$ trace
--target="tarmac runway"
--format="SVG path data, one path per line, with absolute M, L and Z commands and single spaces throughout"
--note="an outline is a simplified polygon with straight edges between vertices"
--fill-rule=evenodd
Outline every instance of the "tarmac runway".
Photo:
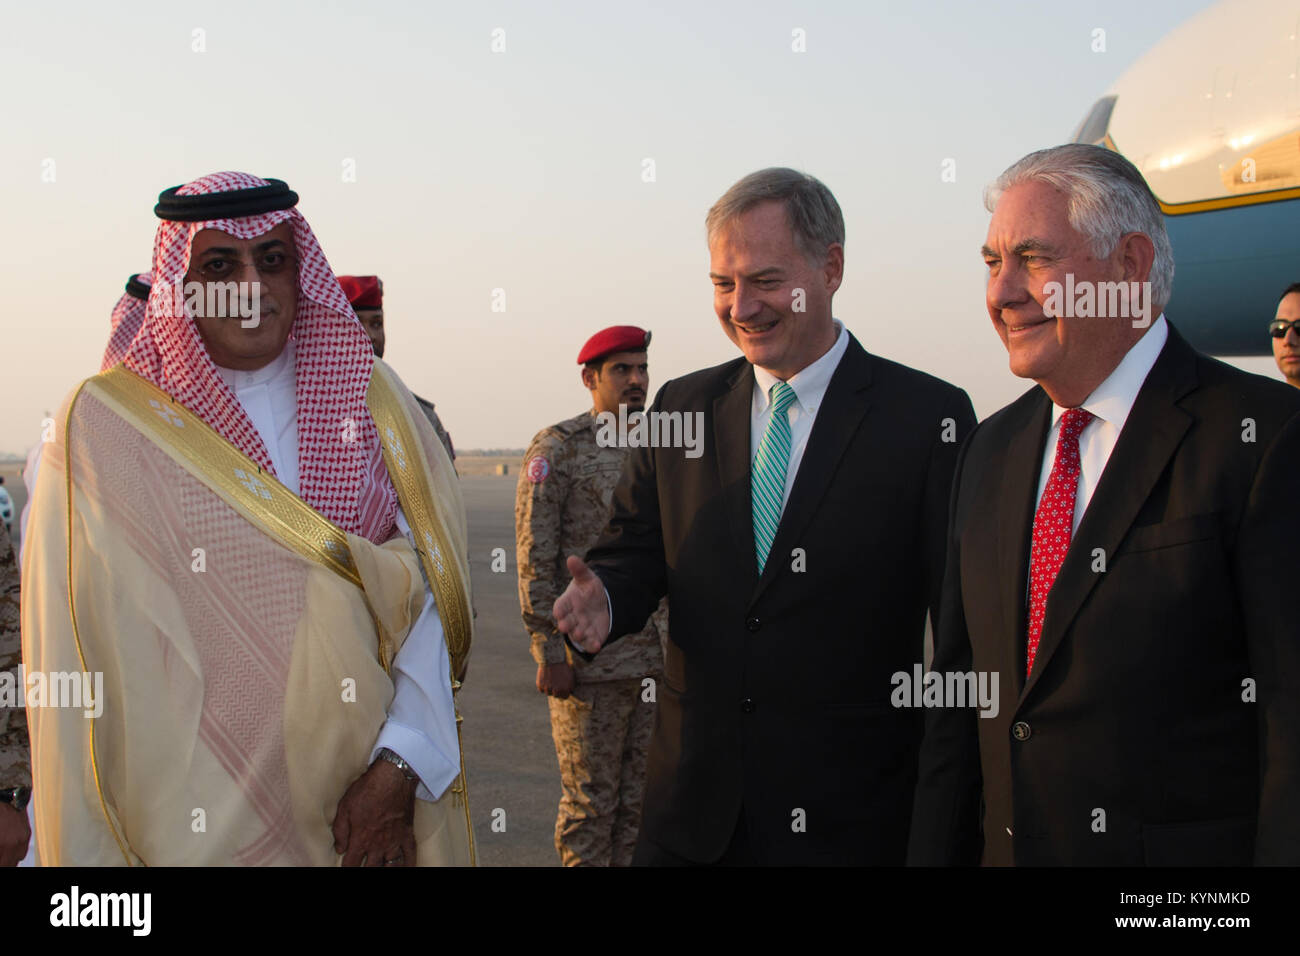
M 551 736 L 547 701 L 535 688 L 536 667 L 529 653 L 518 604 L 513 515 L 516 469 L 512 463 L 509 476 L 471 475 L 460 479 L 469 521 L 472 583 L 477 620 L 467 679 L 458 697 L 478 863 L 490 866 L 557 866 L 553 834 L 560 791 L 558 766 Z M 18 516 L 27 496 L 20 476 L 21 464 L 3 464 L 0 469 L 15 506 L 13 538 L 18 546 Z M 494 573 L 491 569 L 493 548 L 505 549 L 506 572 Z
M 536 666 L 529 653 L 518 602 L 514 523 L 514 496 L 516 476 L 463 476 L 461 485 L 469 520 L 472 584 L 477 618 L 468 674 L 459 696 L 471 808 L 479 865 L 558 866 L 552 837 L 560 793 L 559 772 L 550 730 L 548 705 L 535 686 Z M 493 548 L 506 550 L 506 572 L 494 573 L 491 568 Z M 493 830 L 493 814 L 504 823 L 504 833 Z

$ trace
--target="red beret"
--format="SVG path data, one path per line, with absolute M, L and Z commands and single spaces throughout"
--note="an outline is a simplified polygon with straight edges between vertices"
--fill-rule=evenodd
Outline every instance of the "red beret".
M 630 351 L 642 351 L 648 348 L 651 338 L 650 332 L 635 326 L 613 326 L 596 333 L 587 341 L 580 352 L 577 360 L 578 364 L 585 364 L 615 352 Z
M 341 275 L 337 278 L 344 292 L 354 309 L 382 309 L 382 284 L 377 276 L 351 276 Z

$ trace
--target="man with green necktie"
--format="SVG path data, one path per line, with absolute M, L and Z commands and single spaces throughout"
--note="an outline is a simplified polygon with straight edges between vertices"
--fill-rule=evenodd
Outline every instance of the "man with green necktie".
M 743 357 L 665 383 L 650 411 L 704 417 L 705 452 L 696 458 L 673 446 L 635 448 L 614 496 L 611 524 L 586 559 L 568 558 L 572 582 L 553 608 L 557 625 L 585 655 L 641 627 L 662 596 L 669 595 L 670 631 L 650 753 L 641 837 L 633 863 L 649 865 L 903 864 L 921 729 L 921 711 L 891 706 L 892 677 L 921 661 L 926 611 L 937 616 L 949 490 L 959 446 L 975 423 L 966 393 L 945 382 L 866 352 L 832 312 L 831 301 L 844 276 L 844 223 L 837 201 L 823 183 L 799 171 L 772 167 L 744 177 L 714 204 L 706 219 L 716 315 Z

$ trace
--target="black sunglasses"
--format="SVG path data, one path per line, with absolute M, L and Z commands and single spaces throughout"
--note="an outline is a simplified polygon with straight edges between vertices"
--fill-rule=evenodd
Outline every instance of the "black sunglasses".
M 1300 336 L 1300 319 L 1290 321 L 1283 319 L 1276 319 L 1269 324 L 1269 330 L 1272 337 L 1277 338 L 1285 338 L 1289 329 L 1294 329 Z

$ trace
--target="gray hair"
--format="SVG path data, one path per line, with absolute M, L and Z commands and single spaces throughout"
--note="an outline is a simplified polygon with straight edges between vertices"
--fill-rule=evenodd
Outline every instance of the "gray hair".
M 1174 264 L 1172 249 L 1158 202 L 1142 175 L 1132 163 L 1117 152 L 1098 146 L 1074 143 L 1033 152 L 1011 166 L 986 188 L 984 198 L 985 207 L 992 214 L 1001 195 L 1011 187 L 1032 181 L 1042 182 L 1063 192 L 1068 198 L 1068 221 L 1073 228 L 1088 238 L 1095 256 L 1106 257 L 1113 252 L 1121 236 L 1127 233 L 1140 232 L 1152 241 L 1155 253 L 1150 275 L 1152 304 L 1162 307 L 1168 304 L 1172 291 Z
M 772 167 L 749 174 L 734 184 L 711 208 L 706 217 L 707 238 L 711 242 L 720 229 L 759 204 L 773 200 L 783 202 L 792 228 L 796 247 L 812 262 L 821 262 L 831 244 L 844 244 L 845 228 L 841 210 L 831 191 L 821 182 L 812 176 L 790 168 Z

